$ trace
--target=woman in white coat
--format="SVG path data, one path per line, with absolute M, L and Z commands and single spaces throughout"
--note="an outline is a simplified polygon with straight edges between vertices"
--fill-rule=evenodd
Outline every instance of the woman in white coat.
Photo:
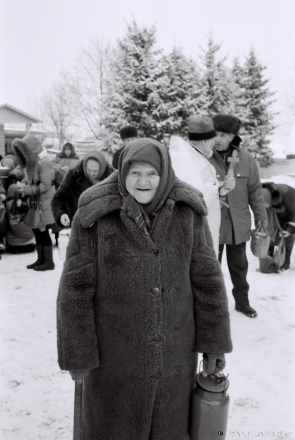
M 184 141 L 183 139 L 177 136 L 172 136 L 171 139 L 169 149 L 172 161 L 172 165 L 175 171 L 176 176 L 200 191 L 202 193 L 207 206 L 208 212 L 207 218 L 216 254 L 218 257 L 219 239 L 219 231 L 221 218 L 219 192 L 221 187 L 228 190 L 233 189 L 235 184 L 234 179 L 228 177 L 221 185 L 217 177 L 215 169 L 207 159 L 212 156 L 216 133 L 211 119 L 203 117 L 192 117 L 189 122 L 189 142 Z

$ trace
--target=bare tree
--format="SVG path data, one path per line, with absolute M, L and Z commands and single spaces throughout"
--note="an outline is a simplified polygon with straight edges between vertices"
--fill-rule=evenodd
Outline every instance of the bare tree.
M 278 119 L 280 128 L 280 133 L 284 139 L 288 138 L 293 127 L 295 123 L 295 63 L 294 63 L 289 80 L 287 83 L 286 89 L 281 101 L 283 109 Z
M 69 100 L 67 94 L 67 88 L 64 83 L 55 83 L 49 92 L 45 92 L 40 102 L 40 111 L 42 115 L 43 125 L 46 129 L 55 132 L 59 140 L 59 148 L 61 148 L 65 141 L 69 130 L 73 123 L 73 117 L 69 103 Z
M 82 49 L 76 62 L 71 71 L 63 72 L 63 77 L 67 88 L 68 102 L 75 119 L 75 125 L 90 134 L 97 139 L 100 139 L 100 134 L 103 129 L 102 124 L 103 104 L 103 100 L 107 78 L 110 74 L 109 66 L 112 50 L 109 44 L 105 44 L 103 38 L 96 36 L 90 39 L 90 43 L 87 49 Z

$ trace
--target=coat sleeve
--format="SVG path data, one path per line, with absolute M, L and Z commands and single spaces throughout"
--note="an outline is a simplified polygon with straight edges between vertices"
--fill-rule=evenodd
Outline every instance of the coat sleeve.
M 54 170 L 53 166 L 50 161 L 45 161 L 47 162 L 40 163 L 40 171 L 39 176 L 40 184 L 38 185 L 38 189 L 40 193 L 41 194 L 49 190 L 53 183 L 54 179 Z M 30 185 L 24 188 L 24 194 L 27 195 L 31 195 L 36 194 L 37 190 L 37 186 L 35 185 Z
M 71 171 L 70 171 L 65 178 L 54 195 L 51 204 L 53 214 L 55 221 L 57 225 L 63 228 L 64 226 L 60 223 L 60 219 L 62 214 L 67 214 L 72 222 L 73 219 L 71 217 L 71 206 L 73 203 L 73 197 L 71 189 L 73 179 Z
M 97 265 L 94 258 L 94 251 L 92 242 L 90 229 L 83 229 L 80 223 L 78 212 L 74 218 L 70 239 L 67 250 L 66 260 L 60 281 L 57 302 L 57 333 L 58 359 L 59 365 L 62 370 L 80 370 L 96 368 L 99 364 L 98 346 L 95 323 L 94 296 L 95 296 L 97 279 L 96 273 L 97 269 Z
M 216 258 L 207 221 L 203 216 L 199 216 L 195 219 L 194 234 L 194 239 L 191 264 L 190 272 L 192 289 L 194 294 L 196 337 L 196 348 L 199 353 L 213 353 L 220 354 L 227 353 L 232 351 L 232 345 L 230 333 L 230 325 L 227 295 L 220 264 Z
M 253 157 L 249 155 L 250 159 L 249 160 L 249 174 L 248 187 L 249 203 L 254 214 L 255 222 L 260 221 L 267 220 L 267 213 L 264 207 L 264 201 L 262 193 L 262 187 L 260 179 L 257 165 Z

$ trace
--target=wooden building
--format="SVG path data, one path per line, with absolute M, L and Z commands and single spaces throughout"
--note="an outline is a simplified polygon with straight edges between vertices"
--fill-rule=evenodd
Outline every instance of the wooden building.
M 0 155 L 3 156 L 6 154 L 11 152 L 11 144 L 14 138 L 19 137 L 23 137 L 31 131 L 31 124 L 40 122 L 37 118 L 33 117 L 26 113 L 7 104 L 3 104 L 5 105 L 0 105 Z M 16 130 L 12 130 L 6 127 L 5 128 L 5 124 L 16 124 L 19 128 Z

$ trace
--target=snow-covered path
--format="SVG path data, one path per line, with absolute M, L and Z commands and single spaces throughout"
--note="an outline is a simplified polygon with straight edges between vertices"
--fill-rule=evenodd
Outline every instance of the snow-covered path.
M 4 254 L 0 262 L 1 292 L 0 297 L 1 315 L 0 440 L 45 440 L 72 439 L 73 405 L 74 384 L 67 372 L 61 372 L 57 364 L 55 311 L 57 290 L 62 267 L 57 248 L 54 249 L 55 270 L 41 273 L 26 269 L 26 265 L 34 260 L 35 254 L 16 255 Z M 231 290 L 231 284 L 225 261 L 223 263 L 223 270 L 228 291 L 234 352 L 226 356 L 227 362 L 225 373 L 229 373 L 230 385 L 229 392 L 231 401 L 227 438 L 266 438 L 295 440 L 294 400 L 295 396 L 295 345 L 295 299 L 295 255 L 290 270 L 279 274 L 262 274 L 256 271 L 259 262 L 247 249 L 250 265 L 248 278 L 251 288 L 251 304 L 259 313 L 257 319 L 250 319 L 235 311 Z M 65 241 L 66 237 L 62 235 L 61 240 Z

